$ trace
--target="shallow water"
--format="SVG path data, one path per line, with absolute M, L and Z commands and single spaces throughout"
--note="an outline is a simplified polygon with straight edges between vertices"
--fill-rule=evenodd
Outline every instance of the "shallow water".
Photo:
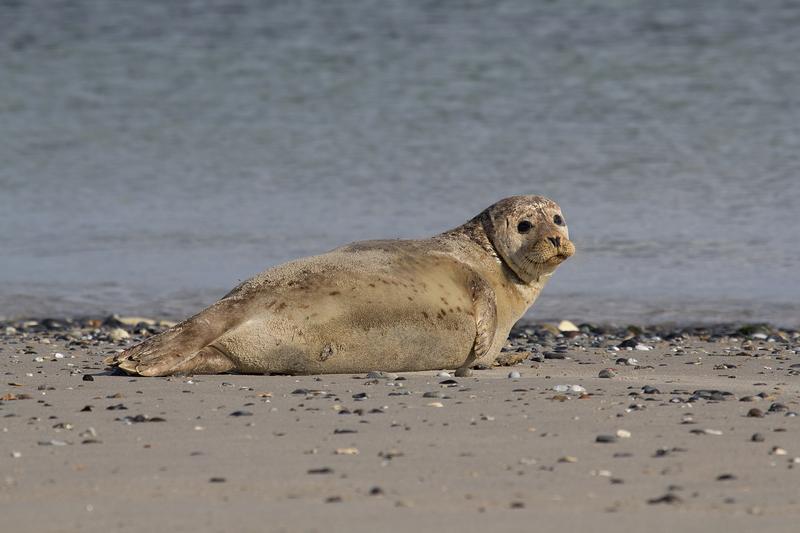
M 497 199 L 512 194 L 536 193 L 550 196 L 562 205 L 579 253 L 560 269 L 529 316 L 615 321 L 763 320 L 800 325 L 800 60 L 800 3 L 787 1 L 557 2 L 361 2 L 344 9 L 339 2 L 175 1 L 2 1 L 0 6 L 0 316 L 97 314 L 111 311 L 178 316 L 198 310 L 250 275 L 277 263 L 365 238 L 426 236 L 458 225 Z

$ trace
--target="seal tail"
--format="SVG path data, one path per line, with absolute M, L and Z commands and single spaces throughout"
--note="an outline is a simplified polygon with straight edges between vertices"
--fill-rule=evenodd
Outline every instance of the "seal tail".
M 234 301 L 223 299 L 207 309 L 161 333 L 104 360 L 107 365 L 118 368 L 129 374 L 144 376 L 162 376 L 180 374 L 209 374 L 225 372 L 235 369 L 235 365 L 224 353 L 211 344 L 233 325 L 232 321 L 225 317 L 236 316 L 229 307 L 239 305 Z

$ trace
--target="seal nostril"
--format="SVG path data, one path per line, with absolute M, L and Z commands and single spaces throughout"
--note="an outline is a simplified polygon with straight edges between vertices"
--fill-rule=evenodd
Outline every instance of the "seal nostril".
M 558 248 L 559 247 L 561 242 L 560 237 L 556 236 L 557 237 L 548 237 L 548 239 L 554 246 Z

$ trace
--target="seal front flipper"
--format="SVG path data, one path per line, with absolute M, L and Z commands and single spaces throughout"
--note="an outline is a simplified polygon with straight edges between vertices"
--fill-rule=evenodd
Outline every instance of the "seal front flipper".
M 160 376 L 178 374 L 212 374 L 233 370 L 235 365 L 222 351 L 211 344 L 237 323 L 233 318 L 237 314 L 232 312 L 241 304 L 235 299 L 223 299 L 200 313 L 116 355 L 107 358 L 103 361 L 110 366 L 119 368 L 129 374 L 148 376 Z
M 476 337 L 471 351 L 465 363 L 456 370 L 456 376 L 462 377 L 470 375 L 472 365 L 479 359 L 488 353 L 493 343 L 497 325 L 496 297 L 492 288 L 482 277 L 475 275 L 470 281 L 470 289 L 473 302 L 473 309 L 476 325 Z

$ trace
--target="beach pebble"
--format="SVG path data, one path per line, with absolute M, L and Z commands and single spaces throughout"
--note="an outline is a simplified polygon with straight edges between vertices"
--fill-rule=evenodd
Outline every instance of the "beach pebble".
M 575 324 L 570 321 L 566 320 L 562 320 L 557 327 L 560 332 L 576 332 L 580 330 Z
M 690 433 L 694 434 L 705 435 L 710 435 L 719 436 L 723 434 L 724 433 L 720 430 L 712 429 L 705 428 L 707 429 L 694 429 L 690 430 Z
M 634 348 L 635 350 L 642 351 L 649 351 L 653 349 L 652 347 L 645 345 L 641 344 L 637 344 Z
M 130 338 L 130 334 L 125 330 L 121 328 L 113 328 L 108 334 L 109 339 L 113 342 L 119 342 Z
M 508 374 L 508 378 L 511 379 L 518 379 L 521 377 L 520 372 L 516 371 L 513 371 Z
M 445 371 L 441 371 L 436 374 L 436 377 L 443 378 L 450 378 L 451 376 L 451 374 Z
M 753 442 L 764 442 L 765 438 L 763 434 L 757 432 L 752 435 L 750 440 Z
M 785 404 L 777 402 L 771 404 L 768 410 L 770 412 L 781 412 L 788 411 L 788 407 Z
M 623 429 L 620 429 L 616 431 L 616 436 L 620 438 L 630 438 L 631 436 L 631 432 Z
M 781 447 L 775 446 L 770 450 L 770 455 L 783 456 L 787 455 L 787 451 Z
M 614 443 L 618 440 L 617 436 L 613 435 L 606 435 L 602 434 L 596 436 L 595 442 L 602 443 Z
M 614 370 L 610 368 L 606 368 L 606 369 L 601 370 L 598 375 L 599 378 L 612 378 L 616 376 L 617 375 L 615 371 Z
M 344 448 L 338 448 L 335 450 L 335 454 L 338 455 L 357 455 L 360 453 L 358 449 L 354 447 L 346 447 Z
M 762 418 L 764 417 L 764 413 L 761 409 L 755 408 L 753 408 L 748 411 L 746 416 L 749 417 L 755 417 Z
M 435 407 L 439 408 L 444 407 L 444 404 L 441 402 L 431 402 L 426 405 L 430 407 Z
M 561 384 L 553 387 L 552 389 L 556 392 L 581 393 L 586 392 L 585 388 L 579 385 L 575 384 L 571 385 L 567 384 Z
M 573 456 L 563 456 L 558 459 L 559 464 L 560 463 L 574 463 L 578 462 L 578 458 Z

